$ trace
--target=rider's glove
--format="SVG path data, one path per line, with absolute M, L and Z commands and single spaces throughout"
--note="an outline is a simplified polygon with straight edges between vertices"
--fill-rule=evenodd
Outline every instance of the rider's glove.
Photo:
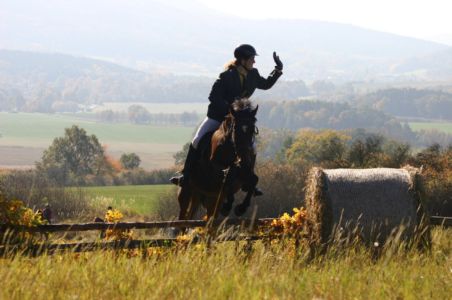
M 280 59 L 278 55 L 276 55 L 276 52 L 273 52 L 273 58 L 275 62 L 276 65 L 275 68 L 276 69 L 280 71 L 284 70 L 283 69 L 283 64 Z

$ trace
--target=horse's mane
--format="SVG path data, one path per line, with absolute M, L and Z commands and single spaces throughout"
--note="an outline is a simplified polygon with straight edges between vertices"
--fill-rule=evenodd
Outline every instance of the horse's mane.
M 232 129 L 233 117 L 231 113 L 229 113 L 221 124 L 219 130 L 220 128 L 221 135 L 220 139 L 221 143 L 224 143 L 227 137 L 231 134 L 232 134 Z
M 246 109 L 251 110 L 255 109 L 250 99 L 248 98 L 240 98 L 242 99 L 235 100 L 232 104 L 232 109 L 236 112 L 246 110 Z

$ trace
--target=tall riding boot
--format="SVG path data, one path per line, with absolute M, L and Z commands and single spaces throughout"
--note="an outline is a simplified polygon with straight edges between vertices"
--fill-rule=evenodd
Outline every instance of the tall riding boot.
M 190 144 L 189 150 L 184 165 L 182 172 L 181 170 L 182 175 L 170 178 L 170 182 L 176 185 L 182 186 L 188 184 L 189 180 L 190 173 L 192 172 L 195 165 L 198 159 L 198 151 L 194 148 L 192 144 Z

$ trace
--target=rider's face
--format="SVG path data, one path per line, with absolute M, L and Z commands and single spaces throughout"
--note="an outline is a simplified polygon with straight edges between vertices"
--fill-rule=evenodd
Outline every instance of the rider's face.
M 251 56 L 250 58 L 245 60 L 244 58 L 242 61 L 242 65 L 249 71 L 253 69 L 253 66 L 255 62 L 255 56 Z

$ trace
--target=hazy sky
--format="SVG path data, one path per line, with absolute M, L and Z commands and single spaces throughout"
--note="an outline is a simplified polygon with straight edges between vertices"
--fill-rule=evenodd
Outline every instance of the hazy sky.
M 452 2 L 448 0 L 322 0 L 305 1 L 301 0 L 226 0 L 197 0 L 208 6 L 221 11 L 247 18 L 295 18 L 328 21 L 352 24 L 371 29 L 403 35 L 452 43 Z

